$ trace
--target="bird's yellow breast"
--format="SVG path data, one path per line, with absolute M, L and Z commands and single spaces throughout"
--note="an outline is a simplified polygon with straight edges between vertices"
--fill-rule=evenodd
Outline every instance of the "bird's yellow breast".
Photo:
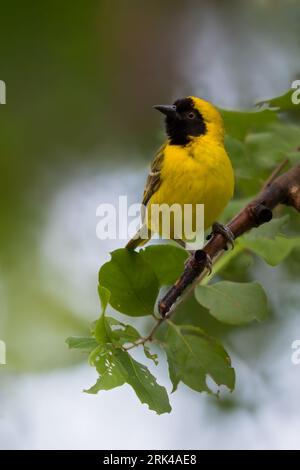
M 148 205 L 150 214 L 152 204 L 167 204 L 170 206 L 177 203 L 183 207 L 184 204 L 192 204 L 193 208 L 192 213 L 195 219 L 196 210 L 196 204 L 204 204 L 204 228 L 207 229 L 219 216 L 233 195 L 234 185 L 234 178 L 233 171 L 230 160 L 225 150 L 222 142 L 218 142 L 206 135 L 194 139 L 185 147 L 177 145 L 166 145 L 164 152 L 164 157 L 161 170 L 161 183 L 159 188 L 152 196 Z M 160 223 L 151 222 L 148 218 L 148 225 L 151 230 L 162 234 Z

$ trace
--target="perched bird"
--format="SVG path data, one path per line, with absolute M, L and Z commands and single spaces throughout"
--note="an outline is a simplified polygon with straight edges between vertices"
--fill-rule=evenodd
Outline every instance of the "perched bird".
M 204 204 L 204 228 L 207 229 L 213 225 L 213 232 L 222 233 L 231 243 L 233 239 L 232 234 L 220 224 L 214 223 L 232 197 L 234 189 L 234 176 L 231 163 L 224 147 L 224 128 L 222 118 L 218 110 L 210 103 L 199 98 L 191 96 L 175 101 L 174 105 L 158 105 L 153 107 L 166 116 L 165 121 L 167 135 L 168 139 L 158 151 L 152 163 L 144 191 L 142 203 L 147 208 L 148 216 L 144 217 L 143 226 L 132 240 L 128 242 L 126 248 L 133 249 L 146 243 L 154 232 L 163 235 L 161 223 L 151 221 L 151 205 L 156 204 L 166 204 L 170 206 L 174 204 L 180 204 L 184 211 L 184 204 L 192 204 L 192 223 L 194 228 L 196 209 L 196 204 Z M 141 237 L 141 230 L 145 231 L 145 227 L 147 232 L 146 239 Z M 170 238 L 175 238 L 171 227 Z M 185 240 L 177 240 L 182 244 Z

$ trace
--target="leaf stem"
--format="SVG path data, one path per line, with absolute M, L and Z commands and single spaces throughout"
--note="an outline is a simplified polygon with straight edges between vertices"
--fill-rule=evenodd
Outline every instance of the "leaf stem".
M 147 336 L 144 337 L 139 339 L 131 344 L 131 345 L 127 347 L 123 347 L 124 350 L 127 351 L 144 344 L 149 341 L 149 342 L 153 341 L 153 337 L 157 330 L 164 321 L 164 318 L 161 318 L 157 319 L 154 325 Z

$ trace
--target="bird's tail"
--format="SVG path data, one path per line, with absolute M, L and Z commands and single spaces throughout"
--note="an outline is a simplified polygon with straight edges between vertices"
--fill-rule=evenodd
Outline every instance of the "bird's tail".
M 146 229 L 147 230 L 146 235 L 147 235 L 145 239 L 145 235 L 145 226 L 143 226 L 136 234 L 127 244 L 125 248 L 129 250 L 135 250 L 136 248 L 145 244 L 150 240 L 151 236 L 151 231 L 148 229 Z M 141 235 L 143 232 L 143 238 Z

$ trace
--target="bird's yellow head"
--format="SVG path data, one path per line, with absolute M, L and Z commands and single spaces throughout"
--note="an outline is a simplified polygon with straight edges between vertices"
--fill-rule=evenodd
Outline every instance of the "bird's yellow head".
M 171 144 L 176 145 L 186 145 L 195 139 L 207 136 L 218 141 L 224 142 L 224 130 L 222 117 L 217 109 L 209 102 L 193 96 L 190 96 L 185 98 L 176 100 L 173 105 L 158 105 L 153 107 L 166 115 L 166 131 Z

